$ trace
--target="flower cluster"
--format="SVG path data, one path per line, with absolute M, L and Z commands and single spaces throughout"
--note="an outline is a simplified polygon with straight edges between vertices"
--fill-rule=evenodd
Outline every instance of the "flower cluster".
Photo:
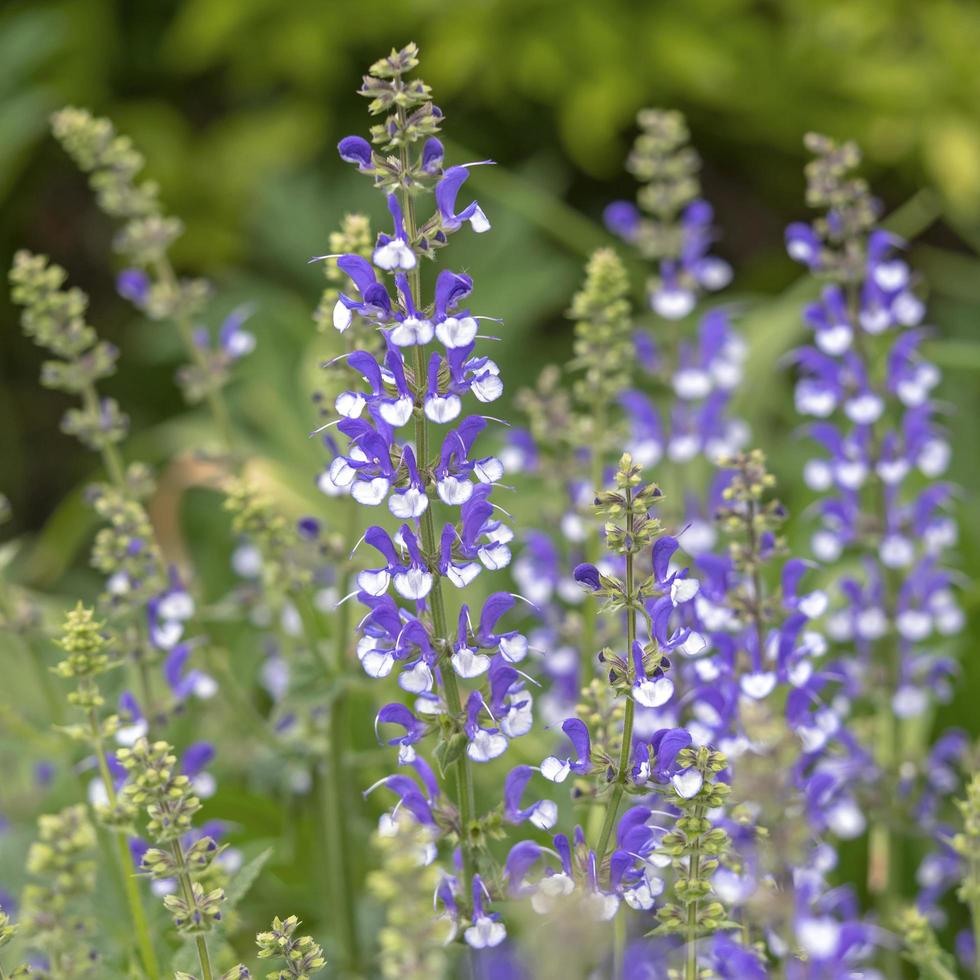
M 117 277 L 117 292 L 153 320 L 172 321 L 177 327 L 190 362 L 178 372 L 178 381 L 189 403 L 207 402 L 227 451 L 231 449 L 232 439 L 227 410 L 221 398 L 221 389 L 228 383 L 232 364 L 255 349 L 255 337 L 243 327 L 252 310 L 248 305 L 235 309 L 224 319 L 215 339 L 207 328 L 194 325 L 210 297 L 211 285 L 203 279 L 178 279 L 169 257 L 170 248 L 183 232 L 183 222 L 163 211 L 156 182 L 138 179 L 146 161 L 128 136 L 118 134 L 110 120 L 95 117 L 86 110 L 69 106 L 52 115 L 52 132 L 80 169 L 87 174 L 101 210 L 122 225 L 114 240 L 115 249 L 129 264 Z
M 307 980 L 322 969 L 326 964 L 322 948 L 308 936 L 295 937 L 296 931 L 301 923 L 294 914 L 283 921 L 277 916 L 273 921 L 271 930 L 257 935 L 256 942 L 259 948 L 259 958 L 275 957 L 283 961 L 283 967 L 267 973 L 267 980 Z
M 466 221 L 479 233 L 490 225 L 476 201 L 457 211 L 457 196 L 470 171 L 465 166 L 445 167 L 437 131 L 441 118 L 424 83 L 403 77 L 417 65 L 417 50 L 412 45 L 373 65 L 361 92 L 372 99 L 370 111 L 386 117 L 371 133 L 378 150 L 356 135 L 340 141 L 340 156 L 371 176 L 386 195 L 394 233 L 379 235 L 370 260 L 352 253 L 335 258 L 352 286 L 338 295 L 333 325 L 344 333 L 358 317 L 378 330 L 385 340 L 383 352 L 353 351 L 344 360 L 362 378 L 367 390 L 349 390 L 336 397 L 337 429 L 349 442 L 331 462 L 327 479 L 365 507 L 384 504 L 400 524 L 393 535 L 380 525 L 369 526 L 362 539 L 381 559 L 357 575 L 357 598 L 368 610 L 361 622 L 357 655 L 366 674 L 380 679 L 396 670 L 400 687 L 416 698 L 414 712 L 402 703 L 387 704 L 377 715 L 377 725 L 401 730 L 389 743 L 398 746 L 400 764 L 411 767 L 420 781 L 398 774 L 381 781 L 420 822 L 452 835 L 462 850 L 462 875 L 447 877 L 439 897 L 454 916 L 483 917 L 483 887 L 476 865 L 488 825 L 476 815 L 470 764 L 490 762 L 530 728 L 531 697 L 515 664 L 527 654 L 527 641 L 518 631 L 498 629 L 498 621 L 515 604 L 512 595 L 498 592 L 487 599 L 477 619 L 463 603 L 454 630 L 447 617 L 444 583 L 463 590 L 484 569 L 495 570 L 509 564 L 511 531 L 498 517 L 490 496 L 504 469 L 497 457 L 476 455 L 474 444 L 488 422 L 484 416 L 463 416 L 463 398 L 470 393 L 481 403 L 494 401 L 504 390 L 494 361 L 475 352 L 479 321 L 462 303 L 474 288 L 471 276 L 442 269 L 436 276 L 431 305 L 423 301 L 420 261 L 433 256 Z M 456 771 L 453 801 L 418 752 L 417 744 L 432 732 L 440 735 L 433 754 L 443 775 Z M 424 221 L 418 217 L 420 193 L 433 193 L 436 212 Z M 480 682 L 462 701 L 459 680 Z M 441 505 L 449 516 L 437 529 L 434 511 Z
M 712 207 L 701 197 L 697 174 L 701 161 L 688 143 L 689 135 L 684 119 L 678 112 L 644 109 L 637 118 L 641 130 L 626 165 L 642 185 L 638 195 L 639 207 L 622 200 L 608 205 L 604 217 L 608 228 L 657 264 L 657 272 L 646 285 L 651 310 L 662 321 L 684 320 L 695 311 L 700 295 L 724 288 L 731 281 L 732 271 L 725 261 L 709 253 L 714 237 Z M 637 331 L 635 342 L 637 362 L 670 393 L 671 403 L 653 401 L 639 386 L 622 392 L 620 398 L 630 418 L 632 431 L 628 446 L 640 465 L 653 466 L 662 458 L 683 466 L 702 456 L 710 459 L 739 450 L 748 436 L 744 423 L 727 416 L 729 398 L 741 379 L 745 345 L 732 329 L 728 313 L 718 307 L 702 315 L 695 335 L 685 339 L 676 328 Z M 696 501 L 677 501 L 684 504 L 688 519 L 705 526 Z
M 75 804 L 56 814 L 42 815 L 38 821 L 38 838 L 30 847 L 27 857 L 27 870 L 34 880 L 24 890 L 20 924 L 31 946 L 40 954 L 40 961 L 30 975 L 51 980 L 73 980 L 97 975 L 99 958 L 93 944 L 91 920 L 88 910 L 96 880 L 96 834 L 83 804 Z
M 963 619 L 942 554 L 956 539 L 956 525 L 946 511 L 952 488 L 938 480 L 948 465 L 950 450 L 937 416 L 934 392 L 940 371 L 923 356 L 925 305 L 918 295 L 916 277 L 902 255 L 903 241 L 877 224 L 880 208 L 862 178 L 852 175 L 861 157 L 855 145 L 811 134 L 806 142 L 815 159 L 807 167 L 807 202 L 824 213 L 812 223 L 790 224 L 785 237 L 789 254 L 825 283 L 819 298 L 803 311 L 813 341 L 795 353 L 797 411 L 811 419 L 806 430 L 821 450 L 804 466 L 805 481 L 820 496 L 814 510 L 821 522 L 811 541 L 816 558 L 830 565 L 839 562 L 838 586 L 827 627 L 830 637 L 847 655 L 840 660 L 847 697 L 875 715 L 874 731 L 867 736 L 876 766 L 868 772 L 864 806 L 881 810 L 894 801 L 903 764 L 915 762 L 926 746 L 900 746 L 896 723 L 923 716 L 933 702 L 948 698 L 954 663 L 942 653 L 946 638 L 961 630 Z M 873 823 L 869 887 L 883 897 L 890 891 L 893 860 L 890 820 L 877 816 Z

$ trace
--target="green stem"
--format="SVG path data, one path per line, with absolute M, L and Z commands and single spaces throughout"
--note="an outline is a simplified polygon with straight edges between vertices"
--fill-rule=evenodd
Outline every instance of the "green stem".
M 192 880 L 187 868 L 182 847 L 179 840 L 172 840 L 171 845 L 171 850 L 177 870 L 177 877 L 186 903 L 191 907 L 194 903 Z M 213 974 L 209 954 L 204 936 L 199 933 L 195 938 L 198 957 L 202 972 L 202 980 L 213 980 Z
M 339 922 L 343 939 L 344 969 L 356 976 L 361 974 L 361 953 L 356 917 L 356 892 L 351 863 L 352 843 L 348 819 L 349 807 L 349 782 L 347 776 L 347 761 L 349 756 L 346 693 L 342 686 L 345 677 L 349 626 L 349 606 L 345 603 L 339 606 L 334 617 L 334 646 L 332 659 L 328 664 L 328 677 L 337 688 L 330 704 L 328 723 L 328 751 L 323 761 L 319 798 L 323 813 L 333 908 L 327 911 Z M 307 595 L 300 599 L 302 620 L 311 652 L 316 655 L 319 637 L 316 613 Z M 340 596 L 349 591 L 350 571 L 343 565 L 339 570 L 338 587 Z M 345 529 L 352 522 L 344 521 Z
M 614 787 L 606 807 L 604 819 L 596 850 L 597 866 L 602 864 L 618 814 L 628 777 L 632 746 L 632 736 L 634 716 L 634 702 L 632 695 L 628 693 L 625 710 L 622 740 Z M 625 559 L 626 618 L 627 624 L 626 648 L 627 682 L 632 685 L 632 651 L 636 636 L 636 606 L 637 598 L 634 594 L 633 522 L 632 490 L 626 489 L 626 511 L 628 548 Z
M 603 478 L 603 460 L 599 442 L 605 434 L 606 424 L 606 407 L 601 400 L 595 409 L 590 477 L 594 493 L 599 493 L 602 488 Z M 594 655 L 596 642 L 597 628 L 597 608 L 595 603 L 587 602 L 583 610 L 582 639 L 582 650 L 588 656 Z M 585 560 L 594 565 L 597 561 L 600 541 L 598 531 L 591 522 L 585 544 Z
M 131 859 L 125 833 L 117 830 L 113 834 L 127 902 L 135 933 L 136 942 L 146 975 L 152 980 L 159 980 L 160 970 L 139 887 L 135 877 L 131 872 Z M 115 809 L 118 800 L 103 743 L 101 728 L 96 711 L 93 707 L 88 713 L 88 719 L 92 744 L 96 752 L 101 779 L 111 808 Z
M 687 937 L 686 952 L 687 958 L 685 980 L 698 980 L 698 956 L 697 945 L 698 923 L 698 901 L 695 897 L 687 906 Z M 700 833 L 692 844 L 689 860 L 688 881 L 692 884 L 700 880 Z M 693 811 L 695 819 L 699 821 L 704 817 L 704 807 L 696 806 Z
M 970 860 L 970 880 L 969 884 L 970 892 L 969 907 L 972 923 L 975 948 L 975 968 L 977 976 L 980 977 L 980 859 L 974 856 Z

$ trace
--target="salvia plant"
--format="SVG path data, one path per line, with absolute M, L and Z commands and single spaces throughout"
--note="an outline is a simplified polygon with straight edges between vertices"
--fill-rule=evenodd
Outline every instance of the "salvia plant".
M 480 250 L 464 269 L 452 239 L 492 232 L 489 213 L 469 191 L 491 159 L 458 160 L 440 137 L 447 118 L 418 74 L 420 53 L 412 43 L 375 62 L 361 81 L 371 128 L 340 140 L 338 156 L 378 192 L 374 211 L 345 213 L 325 235 L 324 288 L 309 304 L 320 372 L 311 398 L 307 470 L 287 488 L 235 417 L 234 364 L 257 348 L 263 322 L 252 305 L 235 306 L 218 321 L 219 290 L 179 270 L 181 222 L 169 214 L 136 146 L 109 121 L 74 107 L 55 113 L 51 127 L 114 226 L 115 290 L 145 318 L 175 331 L 186 358 L 176 377 L 197 425 L 187 429 L 220 535 L 182 549 L 155 506 L 164 492 L 149 465 L 131 459 L 130 420 L 110 392 L 122 352 L 94 330 L 88 296 L 48 257 L 19 250 L 9 275 L 24 334 L 44 351 L 41 384 L 73 398 L 60 427 L 97 455 L 99 473 L 83 496 L 96 518 L 89 579 L 72 574 L 71 598 L 40 594 L 20 571 L 16 541 L 0 550 L 0 613 L 10 676 L 26 656 L 36 692 L 0 710 L 0 728 L 18 740 L 0 830 L 24 842 L 1 866 L 0 977 L 174 977 L 178 980 L 584 977 L 758 980 L 980 976 L 980 783 L 969 733 L 933 724 L 957 674 L 952 639 L 964 626 L 949 554 L 956 541 L 936 367 L 928 361 L 923 288 L 862 177 L 857 146 L 809 135 L 805 201 L 819 216 L 788 226 L 786 247 L 808 276 L 807 342 L 788 356 L 803 433 L 818 447 L 802 470 L 812 503 L 794 515 L 779 500 L 780 447 L 751 448 L 737 398 L 747 347 L 715 294 L 730 283 L 685 120 L 675 111 L 643 109 L 627 167 L 640 185 L 635 202 L 612 202 L 603 217 L 616 242 L 595 250 L 567 307 L 570 357 L 511 398 L 495 355 L 510 348 L 500 297 L 478 291 Z

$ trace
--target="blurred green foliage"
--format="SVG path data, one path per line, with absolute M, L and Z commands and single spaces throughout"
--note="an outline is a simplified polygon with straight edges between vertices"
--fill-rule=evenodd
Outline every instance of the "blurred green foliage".
M 236 422 L 295 506 L 324 504 L 313 484 L 322 459 L 307 435 L 315 420 L 309 398 L 334 338 L 315 335 L 311 315 L 322 287 L 321 269 L 307 266 L 347 210 L 377 209 L 376 195 L 335 158 L 337 139 L 368 127 L 356 90 L 362 70 L 385 50 L 414 38 L 441 108 L 454 160 L 493 157 L 499 166 L 474 170 L 472 184 L 494 223 L 494 234 L 453 244 L 453 264 L 476 274 L 475 308 L 505 319 L 499 359 L 511 393 L 571 350 L 571 324 L 563 317 L 589 251 L 610 241 L 599 221 L 605 203 L 634 191 L 622 168 L 638 107 L 660 104 L 685 111 L 704 162 L 704 183 L 724 236 L 720 251 L 736 268 L 735 295 L 751 350 L 741 406 L 781 480 L 781 494 L 796 516 L 796 540 L 805 540 L 799 517 L 811 499 L 798 477 L 806 454 L 782 357 L 803 336 L 798 312 L 808 289 L 782 251 L 782 227 L 803 214 L 802 133 L 813 129 L 859 140 L 866 150 L 868 175 L 903 231 L 922 234 L 911 257 L 931 285 L 932 357 L 943 369 L 955 454 L 952 476 L 965 489 L 980 485 L 976 418 L 980 412 L 980 7 L 974 0 L 603 0 L 394 0 L 384 5 L 312 0 L 8 0 L 0 9 L 0 263 L 20 245 L 51 254 L 93 298 L 92 320 L 122 348 L 121 371 L 106 387 L 134 417 L 130 454 L 159 465 L 195 443 L 205 420 L 182 404 L 171 377 L 180 358 L 177 337 L 134 316 L 114 294 L 111 231 L 74 168 L 47 136 L 48 112 L 70 102 L 110 116 L 144 151 L 169 209 L 188 224 L 174 254 L 183 271 L 210 275 L 219 286 L 212 322 L 243 299 L 256 303 L 257 352 L 243 363 L 231 393 Z M 84 556 L 92 525 L 80 494 L 93 462 L 57 430 L 63 402 L 37 385 L 40 356 L 19 334 L 6 297 L 0 299 L 3 386 L 0 390 L 0 488 L 11 497 L 23 543 L 16 568 L 21 581 L 66 595 L 94 593 Z M 308 816 L 229 781 L 214 806 L 248 826 L 247 857 L 283 834 L 256 916 L 303 910 L 316 886 L 301 876 L 316 833 Z M 184 495 L 173 548 L 189 543 L 205 583 L 227 576 L 228 532 L 213 494 L 194 490 Z M 977 626 L 980 515 L 967 490 L 960 510 L 965 604 Z M 965 655 L 962 683 L 940 722 L 963 724 L 974 732 L 980 667 Z M 241 630 L 229 624 L 220 639 L 236 650 Z M 535 502 L 517 500 L 518 517 L 533 518 Z M 296 910 L 280 903 L 304 882 Z M 256 654 L 235 669 L 254 674 Z

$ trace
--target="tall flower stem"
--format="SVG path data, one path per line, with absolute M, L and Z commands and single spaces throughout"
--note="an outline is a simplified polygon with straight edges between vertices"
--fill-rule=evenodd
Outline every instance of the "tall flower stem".
M 161 974 L 138 884 L 132 871 L 130 854 L 125 833 L 116 830 L 113 834 L 126 898 L 143 967 L 149 980 L 158 980 Z M 95 708 L 88 710 L 88 721 L 92 743 L 96 753 L 101 780 L 111 809 L 115 809 L 118 801 L 103 742 L 101 727 Z
M 432 513 L 434 498 L 428 455 L 429 450 L 428 423 L 421 406 L 426 375 L 426 354 L 424 345 L 415 345 L 415 380 L 417 403 L 414 418 L 416 452 L 430 505 L 421 516 L 420 523 L 423 550 L 427 556 L 437 555 L 437 542 Z M 466 896 L 471 895 L 471 883 L 476 870 L 476 860 L 469 834 L 469 827 L 476 814 L 475 791 L 468 758 L 464 752 L 454 763 L 463 871 L 461 893 Z M 435 571 L 430 595 L 433 626 L 438 645 L 449 650 L 452 642 L 447 619 L 440 575 Z M 447 656 L 440 672 L 447 708 L 453 719 L 460 719 L 463 710 L 456 676 Z M 414 201 L 403 181 L 401 196 L 408 240 L 413 244 L 418 236 Z M 417 264 L 411 272 L 411 286 L 416 302 L 421 302 L 421 275 Z M 404 144 L 400 150 L 401 173 L 406 174 L 409 169 L 408 149 Z M 403 109 L 399 114 L 402 125 L 406 122 Z
M 698 902 L 695 898 L 688 906 L 687 915 L 686 965 L 685 980 L 698 980 L 698 959 L 697 944 L 698 922 Z M 693 843 L 689 859 L 688 876 L 688 882 L 695 883 L 700 879 L 700 834 Z M 704 807 L 695 807 L 693 813 L 695 821 L 701 821 L 704 817 Z
M 329 678 L 335 689 L 328 713 L 328 751 L 323 760 L 319 798 L 322 811 L 331 887 L 331 913 L 339 923 L 339 931 L 343 938 L 344 969 L 352 976 L 362 975 L 360 942 L 356 917 L 357 904 L 355 884 L 351 865 L 352 841 L 348 818 L 348 775 L 347 768 L 349 757 L 345 671 L 350 627 L 348 605 L 343 602 L 336 610 L 333 621 L 333 650 L 328 666 Z M 301 611 L 301 617 L 311 652 L 316 653 L 319 637 L 315 612 L 312 607 Z M 338 567 L 337 594 L 346 595 L 351 585 L 350 570 L 345 563 Z M 352 525 L 345 512 L 341 518 L 344 529 Z M 344 498 L 343 503 L 348 504 L 350 498 Z
M 617 819 L 628 776 L 632 747 L 632 737 L 635 705 L 632 696 L 627 695 L 620 755 L 612 792 L 607 805 L 596 851 L 597 862 L 601 863 L 606 853 L 613 828 Z M 634 556 L 631 543 L 625 555 L 626 621 L 626 663 L 631 664 L 633 644 L 636 639 L 636 597 L 634 587 Z M 632 491 L 629 487 L 625 490 L 626 504 L 626 531 L 628 539 L 632 542 L 634 529 L 633 516 Z M 632 684 L 631 668 L 627 667 L 627 673 L 631 688 Z

